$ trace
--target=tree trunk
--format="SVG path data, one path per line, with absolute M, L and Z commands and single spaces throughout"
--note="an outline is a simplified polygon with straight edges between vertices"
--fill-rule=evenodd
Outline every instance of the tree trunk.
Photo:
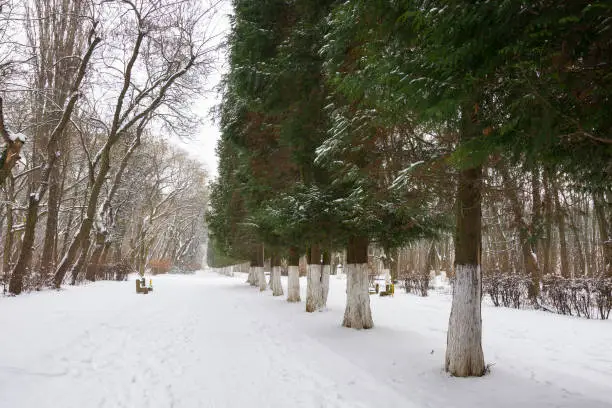
M 12 272 L 9 287 L 9 292 L 13 294 L 20 294 L 23 289 L 23 281 L 26 274 L 29 270 L 32 257 L 35 235 L 35 229 L 38 217 L 39 200 L 33 194 L 29 196 L 28 205 L 28 209 L 26 217 L 26 223 L 22 240 L 21 249 L 18 260 Z
M 543 174 L 544 200 L 543 204 L 544 216 L 544 236 L 545 236 L 543 244 L 543 263 L 542 261 L 543 269 L 543 274 L 554 274 L 554 269 L 552 265 L 554 258 L 552 254 L 553 232 L 552 228 L 553 208 L 553 203 L 550 183 L 549 178 L 549 171 L 545 170 Z
M 106 176 L 110 168 L 110 149 L 111 145 L 108 141 L 102 152 L 99 171 L 92 186 L 88 201 L 86 214 L 80 225 L 78 232 L 71 242 L 65 255 L 56 269 L 53 281 L 56 288 L 60 287 L 65 275 L 73 264 L 80 249 L 88 250 L 88 248 L 81 246 L 89 242 L 89 238 L 92 228 L 98 201 L 102 186 L 106 180 Z
M 604 269 L 603 272 L 605 276 L 612 277 L 612 222 L 608 222 L 608 218 L 606 214 L 606 210 L 605 206 L 606 202 L 603 194 L 599 193 L 594 195 L 593 199 L 594 201 L 594 207 L 596 215 L 603 255 L 603 265 Z
M 331 251 L 323 251 L 322 258 L 323 259 L 322 272 L 321 286 L 322 294 L 322 300 L 321 309 L 325 309 L 327 305 L 327 301 L 329 292 L 329 288 L 331 269 Z
M 105 247 L 105 235 L 96 233 L 94 249 L 92 253 L 91 258 L 86 270 L 86 279 L 90 281 L 96 281 L 100 265 L 101 257 Z
M 390 250 L 389 257 L 389 269 L 392 283 L 393 282 L 395 282 L 398 278 L 399 268 L 399 264 L 398 260 L 399 256 L 399 249 L 397 248 L 393 248 L 395 249 Z
M 347 298 L 345 311 L 342 326 L 357 329 L 369 329 L 373 327 L 373 322 L 370 307 L 368 272 L 368 239 L 364 237 L 350 237 L 347 248 Z
M 91 245 L 91 239 L 89 235 L 85 239 L 83 244 L 81 244 L 81 249 L 79 257 L 76 262 L 71 271 L 72 275 L 71 281 L 71 285 L 75 285 L 77 282 L 79 277 L 86 266 L 89 254 L 89 250 Z
M 288 287 L 287 302 L 301 302 L 300 294 L 299 271 L 299 254 L 297 248 L 290 248 L 288 260 Z
M 552 180 L 552 191 L 555 207 L 555 214 L 559 235 L 559 247 L 560 251 L 559 254 L 561 262 L 561 275 L 565 278 L 570 278 L 571 276 L 566 236 L 565 212 L 560 203 L 559 196 L 559 190 L 556 181 Z
M 259 288 L 260 292 L 265 291 L 267 287 L 264 268 L 263 266 L 257 266 L 253 269 L 255 269 L 254 273 L 256 277 L 257 281 L 257 285 Z
M 144 127 L 147 122 L 146 120 L 141 122 L 137 128 L 135 138 L 126 152 L 123 157 L 113 180 L 113 183 L 100 209 L 98 214 L 100 225 L 105 226 L 106 219 L 111 211 L 111 203 L 118 189 L 122 179 L 123 174 L 133 153 L 141 145 L 141 136 L 144 130 Z M 95 247 L 87 271 L 86 278 L 91 281 L 95 280 L 100 266 L 101 256 L 102 252 L 108 247 L 107 240 L 108 232 L 107 228 L 96 228 L 95 235 Z
M 257 250 L 254 250 L 251 254 L 251 256 L 248 275 L 247 280 L 247 284 L 248 282 L 250 286 L 257 286 L 257 277 L 255 272 L 255 268 L 258 264 L 258 257 Z
M 573 235 L 573 239 L 575 243 L 575 247 L 577 252 L 574 257 L 574 276 L 578 277 L 579 276 L 583 277 L 587 275 L 586 270 L 586 265 L 585 252 L 583 246 L 583 237 L 581 236 L 581 232 L 577 224 L 575 211 L 569 215 L 570 228 L 571 228 Z
M 251 286 L 256 286 L 255 271 L 255 267 L 253 264 L 253 262 L 250 263 L 249 269 L 246 283 L 247 283 Z
M 284 294 L 281 282 L 281 258 L 277 254 L 273 254 L 271 260 L 271 265 L 272 269 L 271 274 L 271 281 L 270 285 L 274 296 L 281 296 Z
M 6 232 L 4 240 L 3 267 L 4 283 L 8 283 L 11 267 L 11 255 L 13 247 L 13 241 L 14 237 L 13 228 L 13 207 L 12 203 L 14 198 L 14 189 L 13 178 L 11 177 L 7 179 L 6 200 L 7 200 L 6 211 Z
M 540 282 L 540 269 L 538 264 L 537 257 L 532 246 L 532 238 L 529 232 L 528 226 L 523 216 L 523 206 L 518 194 L 518 185 L 510 176 L 509 172 L 505 164 L 502 164 L 500 168 L 506 189 L 504 189 L 506 197 L 510 203 L 513 214 L 515 228 L 517 229 L 523 262 L 524 271 L 531 277 L 531 284 L 529 290 L 529 296 L 531 300 L 535 302 L 539 294 Z
M 537 167 L 532 170 L 532 181 L 531 185 L 532 191 L 532 205 L 531 228 L 534 244 L 533 244 L 535 256 L 534 259 L 536 262 L 537 267 L 536 274 L 532 276 L 531 292 L 530 295 L 533 298 L 537 298 L 540 294 L 540 285 L 542 274 L 542 267 L 540 259 L 543 251 L 541 239 L 542 225 L 542 205 L 541 194 L 540 169 Z
M 312 245 L 309 249 L 308 254 L 307 277 L 307 288 L 306 311 L 310 313 L 319 309 L 322 304 L 322 289 L 321 285 L 322 277 L 321 256 L 321 252 L 318 245 Z
M 267 283 L 265 278 L 264 261 L 265 263 L 264 252 L 264 248 L 263 244 L 258 246 L 257 252 L 256 257 L 257 255 L 257 263 L 255 269 L 256 282 L 258 286 L 260 291 L 265 291 L 267 287 Z
M 471 376 L 482 376 L 485 371 L 484 359 L 482 347 L 481 292 L 482 288 L 480 264 L 481 254 L 481 206 L 482 172 L 481 166 L 461 170 L 459 174 L 456 206 L 455 263 L 455 277 L 453 285 L 453 296 L 447 336 L 447 346 L 445 362 L 445 370 L 454 376 L 462 377 Z M 467 117 L 464 109 L 463 130 L 462 140 L 470 139 L 474 133 L 474 125 L 476 121 L 474 117 Z
M 49 274 L 55 265 L 55 252 L 57 237 L 58 220 L 59 216 L 60 202 L 62 194 L 62 187 L 59 180 L 60 176 L 59 166 L 54 166 L 50 172 L 48 197 L 46 226 L 41 258 L 40 259 L 40 273 L 41 282 L 47 282 L 49 278 Z M 59 144 L 56 140 L 54 144 L 51 148 L 55 150 L 59 150 Z

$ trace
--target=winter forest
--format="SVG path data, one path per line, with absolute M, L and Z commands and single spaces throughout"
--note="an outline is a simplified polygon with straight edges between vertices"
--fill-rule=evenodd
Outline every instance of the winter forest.
M 499 0 L 0 0 L 0 407 L 243 407 L 288 408 L 453 407 L 604 408 L 612 406 L 612 318 L 612 5 L 609 1 Z M 217 170 L 193 154 L 200 136 L 216 141 Z M 214 108 L 203 108 L 202 101 L 215 99 Z
M 194 269 L 199 267 L 205 234 L 204 214 L 207 203 L 207 173 L 183 151 L 173 146 L 172 138 L 189 137 L 199 120 L 192 110 L 193 101 L 203 89 L 217 43 L 206 29 L 216 11 L 214 5 L 196 1 L 141 1 L 41 0 L 23 1 L 1 0 L 0 6 L 0 131 L 3 141 L 0 176 L 2 188 L 1 227 L 2 281 L 5 293 L 19 294 L 24 291 L 101 278 L 121 279 L 129 271 L 155 267 L 165 271 L 172 265 Z

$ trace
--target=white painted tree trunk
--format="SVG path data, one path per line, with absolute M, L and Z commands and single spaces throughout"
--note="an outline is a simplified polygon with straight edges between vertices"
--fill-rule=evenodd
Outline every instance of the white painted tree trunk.
M 273 268 L 272 266 L 271 283 L 271 288 L 273 292 L 273 296 L 282 296 L 283 294 L 283 290 L 281 282 L 281 267 L 279 266 L 274 266 Z
M 310 313 L 320 309 L 322 305 L 322 295 L 321 276 L 322 268 L 320 264 L 307 264 L 307 290 L 306 307 L 306 311 Z
M 255 286 L 257 285 L 255 271 L 255 267 L 250 266 L 249 269 L 247 280 L 247 284 L 248 282 L 251 286 Z
M 322 309 L 326 308 L 326 303 L 328 298 L 329 290 L 329 283 L 331 271 L 331 265 L 323 265 L 322 272 L 322 278 L 321 282 L 322 290 L 322 303 L 321 307 Z
M 453 286 L 453 297 L 447 337 L 447 344 L 445 368 L 451 375 L 460 377 L 473 376 L 483 376 L 485 369 L 484 359 L 481 341 L 482 335 L 481 304 L 481 274 L 480 267 L 476 265 L 456 265 L 455 272 L 455 278 Z
M 257 284 L 258 284 L 260 291 L 265 291 L 267 287 L 267 284 L 265 276 L 264 267 L 256 267 Z
M 357 329 L 369 329 L 373 327 L 373 323 L 370 306 L 368 273 L 367 264 L 346 264 L 347 282 L 347 300 L 344 318 L 342 326 Z
M 287 302 L 300 302 L 300 296 L 299 273 L 299 266 L 288 266 L 288 291 Z

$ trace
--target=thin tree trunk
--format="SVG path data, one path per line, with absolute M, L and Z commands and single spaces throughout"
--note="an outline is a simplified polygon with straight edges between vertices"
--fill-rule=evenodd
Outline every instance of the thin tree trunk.
M 576 215 L 574 211 L 569 217 L 570 227 L 572 231 L 576 250 L 578 252 L 574 258 L 574 276 L 586 276 L 586 263 L 581 234 L 576 221 Z
M 399 272 L 399 264 L 398 260 L 399 256 L 399 249 L 397 248 L 393 248 L 395 249 L 390 250 L 389 257 L 390 257 L 389 262 L 389 266 L 390 274 L 392 282 L 393 282 L 397 281 Z
M 370 307 L 368 272 L 368 239 L 365 237 L 350 237 L 347 248 L 347 301 L 342 326 L 357 329 L 369 329 L 373 327 L 373 322 Z
M 545 170 L 543 173 L 544 199 L 543 207 L 544 211 L 544 234 L 545 236 L 543 244 L 543 274 L 554 274 L 554 270 L 553 263 L 555 258 L 552 253 L 553 243 L 553 231 L 552 227 L 553 213 L 553 204 L 551 188 L 550 184 L 549 171 Z
M 322 258 L 323 263 L 322 268 L 321 288 L 322 294 L 322 300 L 321 309 L 325 309 L 327 306 L 327 302 L 329 291 L 330 278 L 331 270 L 331 251 L 323 251 Z
M 77 234 L 71 242 L 65 255 L 56 269 L 53 280 L 55 288 L 59 288 L 63 281 L 65 275 L 72 266 L 81 249 L 88 250 L 83 245 L 89 242 L 89 236 L 91 232 L 96 209 L 99 196 L 107 175 L 110 168 L 110 150 L 111 144 L 107 142 L 101 156 L 100 167 L 98 174 L 92 186 L 89 196 L 85 218 L 81 222 Z
M 59 166 L 53 166 L 49 180 L 49 188 L 47 208 L 47 216 L 45 233 L 40 261 L 40 272 L 41 282 L 48 282 L 50 270 L 53 270 L 55 262 L 54 251 L 56 245 L 60 203 L 62 192 L 63 181 L 60 186 L 60 175 Z M 60 147 L 60 143 L 57 139 L 51 149 L 59 151 Z M 60 101 L 59 106 L 63 105 L 64 101 Z M 65 138 L 68 135 L 62 134 Z
M 256 267 L 255 272 L 256 277 L 258 286 L 260 291 L 265 291 L 267 288 L 267 282 L 266 282 L 264 266 L 265 261 L 264 252 L 264 248 L 263 244 L 258 246 L 257 255 L 257 263 Z
M 79 276 L 84 268 L 87 262 L 89 251 L 91 244 L 91 237 L 88 235 L 82 245 L 82 248 L 78 260 L 72 268 L 72 272 L 71 285 L 75 285 L 77 283 Z
M 6 286 L 9 280 L 11 268 L 11 256 L 13 248 L 14 235 L 13 228 L 13 207 L 12 203 L 14 199 L 14 181 L 12 177 L 8 177 L 6 184 L 6 199 L 7 203 L 6 208 L 6 232 L 4 242 L 3 265 L 3 273 L 4 277 L 3 282 Z
M 506 189 L 504 189 L 506 197 L 510 203 L 514 220 L 514 225 L 518 233 L 524 271 L 531 277 L 531 284 L 529 290 L 529 296 L 534 303 L 539 295 L 540 279 L 540 269 L 538 264 L 537 257 L 533 249 L 528 226 L 523 216 L 523 206 L 518 194 L 518 185 L 510 176 L 509 172 L 505 164 L 502 164 L 500 168 Z
M 139 123 L 135 138 L 123 157 L 113 180 L 113 183 L 107 196 L 99 211 L 100 224 L 101 228 L 96 228 L 95 235 L 95 247 L 91 257 L 90 264 L 87 269 L 87 274 L 86 278 L 91 281 L 94 281 L 100 266 L 100 257 L 105 247 L 108 233 L 108 226 L 105 225 L 105 220 L 111 212 L 111 203 L 121 183 L 122 177 L 131 157 L 135 151 L 141 144 L 141 136 L 148 119 Z
M 535 259 L 537 263 L 537 276 L 532 276 L 531 296 L 537 298 L 540 294 L 540 284 L 542 273 L 542 265 L 540 260 L 543 251 L 541 238 L 542 228 L 542 204 L 541 193 L 540 170 L 537 166 L 532 171 L 531 183 L 532 193 L 532 205 L 531 228 L 531 232 L 534 238 L 533 241 L 535 241 L 534 247 Z
M 594 195 L 593 199 L 594 201 L 594 205 L 602 248 L 603 258 L 603 272 L 605 276 L 612 277 L 612 222 L 609 222 L 606 212 L 605 204 L 606 204 L 605 198 L 602 192 Z
M 561 275 L 566 278 L 570 278 L 571 276 L 570 266 L 569 262 L 566 235 L 565 212 L 560 203 L 559 196 L 559 190 L 556 181 L 552 180 L 552 191 L 555 207 L 555 214 L 559 235 L 559 246 L 560 252 L 559 254 L 561 262 Z
M 98 273 L 101 263 L 101 257 L 103 252 L 105 248 L 105 234 L 96 234 L 95 239 L 94 249 L 92 253 L 91 258 L 86 270 L 86 279 L 90 281 L 94 281 L 97 279 Z

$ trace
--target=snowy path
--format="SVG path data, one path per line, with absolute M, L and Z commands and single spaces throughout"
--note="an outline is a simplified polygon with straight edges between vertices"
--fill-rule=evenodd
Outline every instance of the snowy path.
M 424 299 L 399 293 L 394 299 L 372 297 L 375 330 L 359 332 L 338 327 L 343 310 L 344 282 L 332 277 L 329 312 L 310 314 L 303 312 L 303 304 L 291 304 L 245 285 L 242 278 L 228 278 L 209 273 L 196 276 L 167 276 L 154 279 L 156 291 L 146 296 L 133 294 L 134 282 L 101 282 L 87 286 L 0 300 L 0 408 L 76 407 L 164 407 L 447 407 L 612 407 L 612 322 L 577 320 L 543 313 L 483 308 L 485 359 L 496 364 L 491 375 L 481 379 L 451 379 L 441 371 L 449 303 L 443 295 Z

